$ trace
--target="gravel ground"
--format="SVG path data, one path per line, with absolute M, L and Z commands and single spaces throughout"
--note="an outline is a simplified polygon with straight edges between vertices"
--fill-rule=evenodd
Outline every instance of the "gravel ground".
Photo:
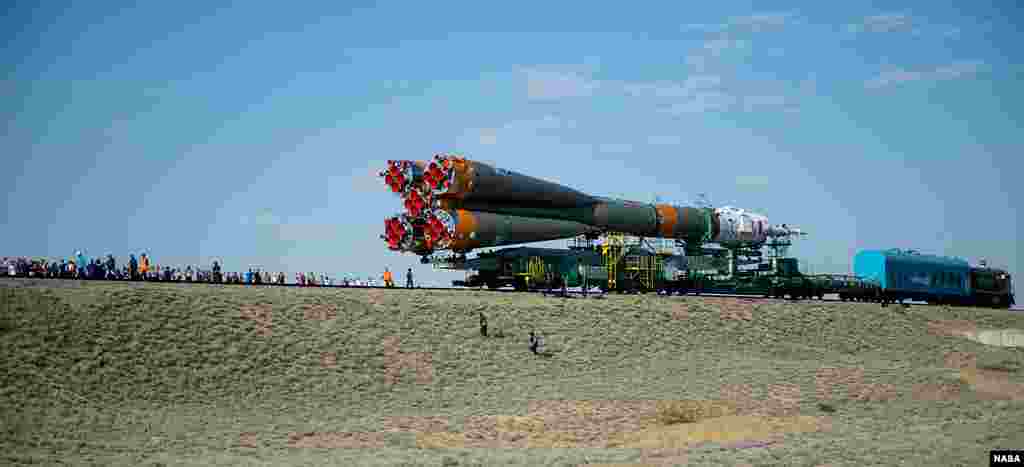
M 965 329 L 1024 329 L 1024 316 L 1018 312 L 923 306 L 881 308 L 877 305 L 697 297 L 609 296 L 604 299 L 561 299 L 522 294 L 146 284 L 0 279 L 0 375 L 0 462 L 5 464 L 92 465 L 659 465 L 984 465 L 988 449 L 1024 448 L 1024 349 L 985 345 L 962 337 Z M 533 356 L 526 348 L 530 329 L 545 336 L 545 353 Z M 479 312 L 487 315 L 490 338 L 479 336 Z

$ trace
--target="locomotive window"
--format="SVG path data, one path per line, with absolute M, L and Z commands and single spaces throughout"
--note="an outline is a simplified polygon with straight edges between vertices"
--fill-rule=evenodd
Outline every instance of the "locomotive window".
M 979 289 L 987 290 L 991 290 L 995 288 L 995 285 L 993 279 L 993 275 L 985 273 L 981 274 L 978 274 L 975 279 L 976 285 Z

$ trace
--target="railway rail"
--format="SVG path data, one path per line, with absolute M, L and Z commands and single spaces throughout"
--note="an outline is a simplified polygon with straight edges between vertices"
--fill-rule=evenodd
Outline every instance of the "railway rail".
M 78 279 L 56 278 L 14 277 L 2 277 L 2 282 L 61 283 L 65 284 L 86 282 L 107 283 L 161 284 L 183 286 L 225 286 L 248 287 L 271 287 L 313 289 L 336 289 L 379 290 L 393 292 L 428 291 L 481 291 L 499 293 L 526 294 L 536 294 L 549 295 L 555 298 L 563 297 L 561 290 L 516 290 L 512 288 L 491 289 L 484 287 L 477 288 L 469 287 L 398 287 L 351 285 L 324 285 L 310 286 L 291 283 L 281 284 L 260 284 L 171 281 L 136 281 L 121 279 Z M 841 303 L 846 301 L 836 298 L 826 296 L 822 299 L 813 298 L 809 299 L 777 298 L 751 294 L 709 293 L 703 292 L 699 294 L 693 293 L 668 295 L 649 292 L 644 295 L 655 295 L 666 298 L 675 297 L 710 297 L 737 298 L 781 302 L 795 302 L 812 301 L 832 303 Z M 620 294 L 614 293 L 592 292 L 585 295 L 578 291 L 567 291 L 566 295 L 573 298 L 596 297 Z M 932 305 L 924 303 L 905 303 L 904 306 L 915 305 Z

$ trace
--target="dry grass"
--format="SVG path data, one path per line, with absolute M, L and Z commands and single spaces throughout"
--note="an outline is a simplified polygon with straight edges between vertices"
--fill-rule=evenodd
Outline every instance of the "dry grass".
M 0 464 L 201 465 L 217 464 L 474 465 L 686 464 L 691 465 L 847 465 L 913 463 L 933 465 L 977 464 L 991 446 L 1024 446 L 1021 349 L 988 346 L 959 337 L 972 329 L 1024 328 L 1024 315 L 1001 311 L 928 307 L 901 309 L 856 303 L 832 304 L 685 297 L 611 296 L 604 300 L 565 300 L 527 295 L 443 292 L 28 281 L 0 279 L 0 375 Z M 551 356 L 542 359 L 527 351 L 526 334 L 532 329 L 544 335 Z M 479 311 L 487 314 L 491 336 L 501 331 L 506 338 L 480 338 L 477 325 Z
M 736 414 L 735 404 L 725 401 L 658 401 L 656 421 L 663 425 L 670 425 L 682 423 L 694 423 L 709 418 L 713 418 Z

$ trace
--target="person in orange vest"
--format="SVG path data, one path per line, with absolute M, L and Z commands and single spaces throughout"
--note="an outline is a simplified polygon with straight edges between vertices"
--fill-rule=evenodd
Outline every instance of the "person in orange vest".
M 390 288 L 393 287 L 393 279 L 392 274 L 387 267 L 386 267 L 383 275 L 383 279 L 386 287 Z
M 150 264 L 148 256 L 144 252 L 140 256 L 140 260 L 139 271 L 143 277 L 144 280 L 149 278 L 147 276 L 148 274 Z

